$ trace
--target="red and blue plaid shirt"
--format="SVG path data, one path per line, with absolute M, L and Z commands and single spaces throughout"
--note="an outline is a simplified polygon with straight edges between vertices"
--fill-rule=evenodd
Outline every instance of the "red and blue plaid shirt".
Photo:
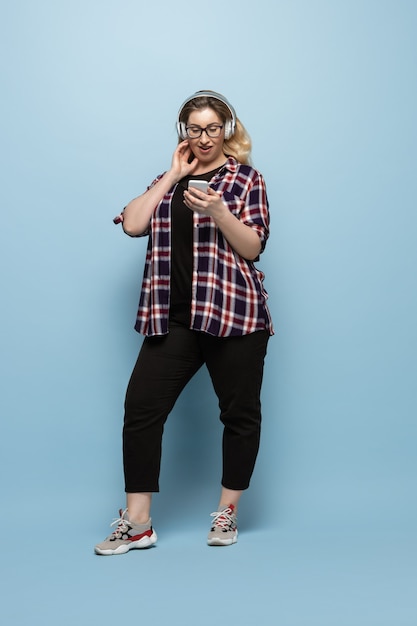
M 191 329 L 221 337 L 245 335 L 260 330 L 267 330 L 273 335 L 272 322 L 266 302 L 268 296 L 263 286 L 264 274 L 255 267 L 254 263 L 238 255 L 228 243 L 212 218 L 193 212 L 193 268 L 191 314 Z M 158 203 L 152 216 L 149 229 L 144 235 L 149 235 L 142 287 L 135 328 L 139 333 L 149 336 L 166 334 L 169 329 L 171 242 L 171 204 L 176 185 Z M 265 183 L 261 174 L 250 166 L 240 164 L 230 156 L 226 163 L 210 181 L 210 187 L 221 194 L 229 209 L 236 217 L 258 234 L 263 252 L 269 234 L 269 214 Z M 152 183 L 148 189 L 154 185 L 163 175 L 159 175 Z M 123 220 L 123 214 L 113 221 L 117 223 Z

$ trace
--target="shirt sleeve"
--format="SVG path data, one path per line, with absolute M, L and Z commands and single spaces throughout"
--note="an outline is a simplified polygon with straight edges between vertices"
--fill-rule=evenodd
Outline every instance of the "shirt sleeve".
M 124 207 L 121 213 L 114 217 L 113 219 L 113 223 L 117 225 L 123 222 L 124 216 L 124 211 L 126 207 Z M 164 173 L 156 177 L 152 182 L 147 188 L 145 192 L 152 188 L 159 180 L 163 177 Z M 141 236 L 147 235 L 149 232 L 147 229 Z
M 261 253 L 265 249 L 266 243 L 269 236 L 269 225 L 270 221 L 269 206 L 264 178 L 258 171 L 252 168 L 246 171 L 242 169 L 237 174 L 235 182 L 230 190 L 223 193 L 223 197 L 227 204 L 230 211 L 241 221 L 246 225 L 252 228 L 259 236 L 261 243 Z
M 257 233 L 261 241 L 261 253 L 265 249 L 266 243 L 269 237 L 269 227 L 270 221 L 269 206 L 264 178 L 259 172 L 256 172 L 249 189 L 246 199 L 245 205 L 242 211 L 241 218 L 244 223 L 254 229 Z

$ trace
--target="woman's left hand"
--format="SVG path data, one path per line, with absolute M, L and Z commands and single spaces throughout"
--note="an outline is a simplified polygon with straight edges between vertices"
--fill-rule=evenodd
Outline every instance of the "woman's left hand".
M 256 259 L 261 250 L 260 238 L 254 229 L 240 221 L 229 209 L 227 203 L 223 200 L 222 196 L 209 187 L 206 193 L 194 188 L 190 188 L 184 191 L 184 203 L 191 210 L 201 215 L 206 215 L 212 217 L 225 238 L 234 251 L 244 258 L 250 260 Z
M 227 210 L 227 206 L 219 194 L 209 187 L 207 193 L 192 187 L 184 191 L 184 203 L 189 209 L 200 214 L 210 216 L 214 218 L 220 217 Z

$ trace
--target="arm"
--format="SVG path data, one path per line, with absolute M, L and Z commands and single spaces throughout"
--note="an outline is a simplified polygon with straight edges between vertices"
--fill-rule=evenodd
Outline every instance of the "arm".
M 245 223 L 231 212 L 227 204 L 217 192 L 209 188 L 207 194 L 196 189 L 184 192 L 184 201 L 187 207 L 201 214 L 210 215 L 230 245 L 239 255 L 248 260 L 252 260 L 256 259 L 262 250 L 262 245 L 261 236 L 257 229 Z
M 174 152 L 172 159 L 171 168 L 161 177 L 157 183 L 140 196 L 132 200 L 125 208 L 123 214 L 123 229 L 125 233 L 131 236 L 138 236 L 143 234 L 149 226 L 150 221 L 155 208 L 169 190 L 180 180 L 185 176 L 191 174 L 196 168 L 198 164 L 198 160 L 194 157 L 190 163 L 188 162 L 191 155 L 191 151 L 188 145 L 188 141 L 184 141 L 179 144 Z
M 211 215 L 224 236 L 230 245 L 239 255 L 248 260 L 253 260 L 257 258 L 261 250 L 261 242 L 257 233 L 249 226 L 245 224 L 229 211 L 226 203 L 220 199 L 220 202 L 216 201 L 213 205 Z M 212 193 L 219 197 L 213 190 L 209 189 L 208 195 Z

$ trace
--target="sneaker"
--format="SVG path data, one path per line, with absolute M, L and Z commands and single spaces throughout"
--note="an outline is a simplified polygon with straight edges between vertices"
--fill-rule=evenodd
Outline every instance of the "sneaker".
M 117 527 L 110 536 L 106 538 L 103 542 L 95 546 L 95 553 L 99 555 L 115 555 L 127 553 L 130 549 L 135 549 L 148 548 L 157 542 L 157 536 L 151 525 L 151 518 L 147 524 L 134 524 L 129 521 L 126 508 L 123 512 L 120 508 L 119 513 L 120 517 L 112 522 L 111 526 L 118 524 Z
M 211 517 L 213 517 L 213 521 L 212 526 L 208 535 L 207 543 L 211 546 L 225 546 L 233 544 L 237 542 L 238 531 L 237 528 L 237 517 L 234 511 L 235 509 L 234 505 L 230 504 L 229 506 L 225 506 L 219 511 L 211 513 Z

